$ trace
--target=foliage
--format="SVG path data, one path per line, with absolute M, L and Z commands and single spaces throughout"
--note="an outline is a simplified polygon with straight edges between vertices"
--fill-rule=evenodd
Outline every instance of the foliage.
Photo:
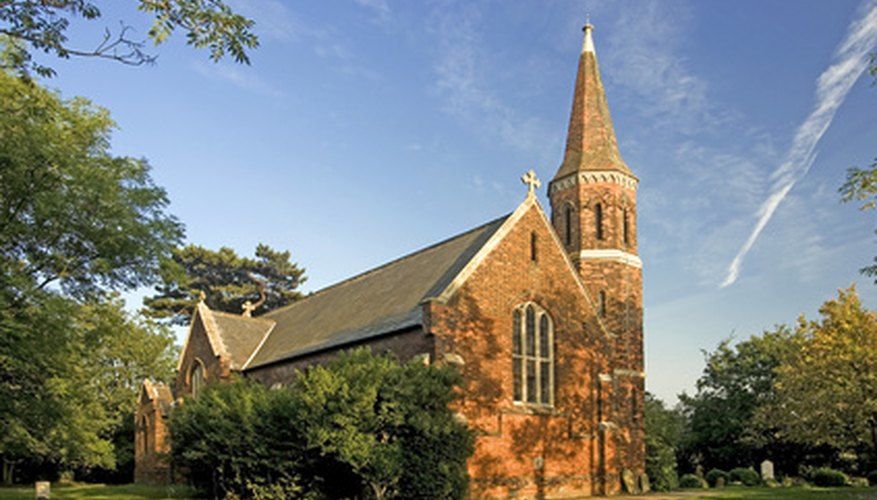
M 829 487 L 844 486 L 848 484 L 849 478 L 843 472 L 833 469 L 824 467 L 815 469 L 810 473 L 808 478 L 814 485 L 822 487 Z
M 795 348 L 777 370 L 778 376 L 775 385 L 777 400 L 762 409 L 763 418 L 772 420 L 778 433 L 792 440 L 813 445 L 824 445 L 858 458 L 860 463 L 874 463 L 877 446 L 877 316 L 862 307 L 854 287 L 840 291 L 837 298 L 824 303 L 820 310 L 821 320 L 809 321 L 802 316 L 798 323 L 794 340 Z
M 12 69 L 23 74 L 32 71 L 44 76 L 53 76 L 54 70 L 33 60 L 32 53 L 40 51 L 63 58 L 78 56 L 105 58 L 131 65 L 138 65 L 155 62 L 155 57 L 144 52 L 144 41 L 130 38 L 131 27 L 123 23 L 115 34 L 106 27 L 93 49 L 77 49 L 68 41 L 67 31 L 72 20 L 94 21 L 102 17 L 99 3 L 86 0 L 61 0 L 49 2 L 32 0 L 0 1 L 0 35 L 7 39 L 7 48 L 4 60 L 5 69 Z M 138 0 L 137 9 L 153 16 L 153 25 L 147 32 L 148 38 L 157 45 L 165 41 L 177 29 L 184 31 L 187 44 L 197 48 L 209 48 L 211 60 L 219 60 L 227 54 L 240 63 L 250 63 L 246 50 L 258 47 L 258 39 L 250 30 L 254 22 L 236 13 L 221 0 Z
M 707 483 L 703 478 L 694 474 L 689 473 L 681 476 L 679 480 L 679 487 L 685 489 L 703 489 L 708 487 Z
M 840 187 L 841 198 L 843 202 L 863 202 L 859 209 L 865 212 L 865 210 L 877 208 L 877 173 L 877 159 L 869 168 L 865 169 L 854 167 L 848 169 L 845 183 Z M 877 263 L 860 269 L 861 273 L 867 276 L 874 277 L 877 283 Z M 871 68 L 877 72 L 877 64 Z M 877 257 L 874 258 L 875 262 L 877 262 Z
M 877 486 L 877 470 L 871 470 L 873 471 L 869 472 L 867 476 L 868 484 L 872 486 Z
M 451 368 L 427 367 L 417 362 L 401 364 L 386 356 L 375 357 L 366 348 L 342 354 L 325 366 L 314 366 L 299 374 L 288 389 L 268 390 L 248 381 L 210 387 L 198 398 L 189 400 L 172 416 L 171 431 L 174 464 L 187 469 L 196 487 L 215 496 L 231 493 L 247 498 L 266 493 L 268 487 L 284 480 L 290 487 L 330 498 L 368 497 L 379 498 L 414 498 L 427 493 L 434 498 L 462 498 L 467 486 L 466 461 L 472 452 L 472 438 L 466 427 L 456 422 L 448 406 L 454 398 L 453 388 L 459 381 L 459 375 Z M 248 489 L 248 482 L 259 486 Z
M 751 467 L 743 468 L 745 467 L 738 467 L 730 470 L 728 474 L 728 479 L 732 482 L 739 482 L 746 486 L 756 486 L 760 484 L 761 480 L 759 474 Z
M 786 326 L 779 326 L 773 331 L 764 332 L 761 336 L 753 336 L 732 346 L 730 339 L 722 341 L 714 352 L 705 353 L 706 363 L 703 373 L 696 383 L 697 392 L 693 397 L 683 393 L 680 397 L 680 406 L 687 421 L 680 452 L 682 466 L 691 470 L 698 464 L 706 468 L 729 469 L 741 463 L 755 463 L 759 454 L 766 453 L 772 456 L 795 456 L 785 443 L 776 440 L 768 429 L 758 435 L 752 421 L 758 407 L 773 398 L 773 383 L 776 377 L 775 370 L 791 347 L 792 332 Z
M 169 203 L 164 190 L 153 184 L 146 161 L 110 155 L 109 135 L 114 125 L 106 111 L 81 98 L 63 101 L 58 94 L 0 71 L 0 232 L 0 286 L 10 291 L 14 302 L 19 304 L 37 291 L 56 283 L 64 292 L 77 297 L 92 295 L 103 287 L 130 288 L 150 283 L 154 279 L 159 257 L 168 253 L 182 235 L 181 223 L 163 211 Z
M 662 401 L 650 393 L 646 393 L 645 404 L 646 450 L 646 472 L 651 481 L 651 487 L 658 491 L 668 491 L 677 487 L 678 483 L 676 453 L 682 430 L 684 424 L 682 415 L 678 412 L 665 407 Z
M 724 484 L 728 484 L 730 479 L 728 472 L 720 469 L 711 469 L 705 474 L 705 479 L 710 487 L 716 487 L 718 483 L 720 478 L 723 479 Z
M 170 335 L 155 325 L 136 321 L 122 311 L 121 302 L 107 292 L 149 283 L 157 274 L 157 262 L 181 239 L 181 225 L 164 211 L 168 202 L 163 190 L 152 184 L 145 161 L 110 155 L 109 133 L 113 126 L 107 112 L 82 99 L 63 100 L 56 94 L 0 71 L 0 328 L 0 456 L 6 481 L 11 479 L 13 465 L 28 461 L 68 468 L 115 466 L 112 436 L 134 405 L 132 380 L 152 370 L 159 376 L 167 364 Z
M 260 243 L 255 250 L 255 258 L 240 257 L 231 248 L 223 247 L 216 251 L 193 245 L 174 249 L 171 258 L 161 262 L 161 283 L 156 287 L 157 295 L 144 299 L 147 314 L 156 318 L 169 318 L 172 323 L 183 325 L 187 324 L 201 293 L 205 295 L 205 302 L 211 309 L 240 314 L 246 301 L 258 306 L 254 313 L 260 314 L 286 305 L 300 298 L 297 288 L 306 280 L 303 269 L 290 262 L 290 251 L 277 251 L 266 245 Z

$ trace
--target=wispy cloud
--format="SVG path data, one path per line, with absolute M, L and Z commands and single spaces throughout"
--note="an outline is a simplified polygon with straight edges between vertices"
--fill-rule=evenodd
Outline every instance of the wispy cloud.
M 445 111 L 476 126 L 480 130 L 497 135 L 507 144 L 520 150 L 540 153 L 549 145 L 553 144 L 551 136 L 544 125 L 536 118 L 523 116 L 512 107 L 506 104 L 497 93 L 493 92 L 485 68 L 489 66 L 489 58 L 481 52 L 484 45 L 479 31 L 482 15 L 476 3 L 462 3 L 451 8 L 436 10 L 433 14 L 432 30 L 437 39 L 437 58 L 433 68 L 437 76 L 436 89 L 445 100 Z
M 830 125 L 837 110 L 856 81 L 866 67 L 865 61 L 868 54 L 877 43 L 877 0 L 865 2 L 861 10 L 862 16 L 849 26 L 846 37 L 835 53 L 834 62 L 818 78 L 813 110 L 804 122 L 798 127 L 791 146 L 783 162 L 771 175 L 771 190 L 756 214 L 758 218 L 750 234 L 728 267 L 726 277 L 720 286 L 725 287 L 731 285 L 738 279 L 744 259 L 777 209 L 797 182 L 806 175 L 816 157 L 816 145 Z
M 387 0 L 354 0 L 355 3 L 373 11 L 377 17 L 378 20 L 383 22 L 388 21 L 391 15 L 391 10 Z
M 244 68 L 243 71 L 238 67 L 220 63 L 208 65 L 200 61 L 193 63 L 194 70 L 203 76 L 228 82 L 246 91 L 273 98 L 280 98 L 284 95 L 281 90 L 249 71 L 250 68 Z

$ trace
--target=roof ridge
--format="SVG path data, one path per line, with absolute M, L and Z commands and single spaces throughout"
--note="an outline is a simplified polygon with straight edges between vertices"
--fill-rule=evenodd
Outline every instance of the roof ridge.
M 265 315 L 254 317 L 249 317 L 238 314 L 228 312 L 219 310 L 214 310 L 210 309 L 211 313 L 215 315 L 219 315 L 224 316 L 231 318 L 252 321 L 270 322 L 274 323 L 274 321 L 263 317 Z
M 309 294 L 302 298 L 292 303 L 265 313 L 261 318 L 267 319 L 266 316 L 277 314 L 282 311 L 288 310 L 313 298 L 346 284 L 365 278 L 365 277 L 410 258 L 441 246 L 459 238 L 463 237 L 507 218 L 512 214 L 509 213 L 447 238 L 402 256 L 338 282 L 334 283 Z

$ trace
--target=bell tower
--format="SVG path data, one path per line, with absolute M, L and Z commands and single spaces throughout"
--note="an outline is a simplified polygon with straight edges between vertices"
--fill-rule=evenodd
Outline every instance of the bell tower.
M 637 211 L 636 196 L 638 179 L 621 159 L 598 66 L 592 34 L 593 26 L 589 23 L 584 26 L 584 40 L 579 61 L 564 158 L 548 189 L 554 229 L 581 277 L 601 324 L 609 339 L 599 384 L 595 391 L 605 403 L 599 405 L 604 409 L 598 417 L 598 427 L 609 434 L 600 437 L 613 449 L 606 452 L 606 464 L 594 474 L 604 477 L 605 493 L 611 493 L 621 486 L 621 475 L 632 474 L 637 477 L 644 472 L 645 455 L 643 421 L 644 393 L 643 350 L 642 263 L 637 253 Z

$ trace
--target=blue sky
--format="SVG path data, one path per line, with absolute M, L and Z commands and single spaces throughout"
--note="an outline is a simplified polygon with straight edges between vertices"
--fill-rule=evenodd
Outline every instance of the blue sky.
M 849 166 L 868 166 L 877 155 L 877 90 L 867 75 L 858 78 L 867 52 L 877 50 L 877 1 L 738 0 L 734 2 L 660 1 L 469 1 L 335 0 L 319 2 L 237 1 L 231 5 L 255 19 L 262 46 L 252 54 L 252 66 L 209 62 L 206 52 L 189 49 L 179 36 L 158 48 L 156 66 L 135 68 L 93 60 L 51 61 L 59 75 L 47 82 L 67 96 L 82 95 L 109 109 L 120 127 L 113 137 L 114 153 L 149 158 L 155 180 L 169 191 L 172 211 L 186 223 L 188 241 L 212 248 L 224 245 L 250 255 L 258 242 L 293 251 L 293 259 L 308 270 L 307 290 L 315 290 L 512 211 L 527 193 L 519 175 L 531 168 L 547 182 L 561 162 L 585 15 L 595 24 L 594 41 L 623 159 L 640 178 L 639 205 L 640 254 L 644 262 L 647 387 L 668 401 L 692 387 L 703 366 L 702 352 L 731 335 L 738 340 L 814 311 L 839 288 L 856 282 L 867 306 L 877 308 L 876 286 L 856 272 L 877 254 L 874 215 L 840 203 L 837 191 Z M 71 39 L 81 47 L 96 44 L 104 25 L 115 28 L 123 17 L 145 34 L 149 20 L 135 12 L 105 9 L 101 22 L 75 26 Z

